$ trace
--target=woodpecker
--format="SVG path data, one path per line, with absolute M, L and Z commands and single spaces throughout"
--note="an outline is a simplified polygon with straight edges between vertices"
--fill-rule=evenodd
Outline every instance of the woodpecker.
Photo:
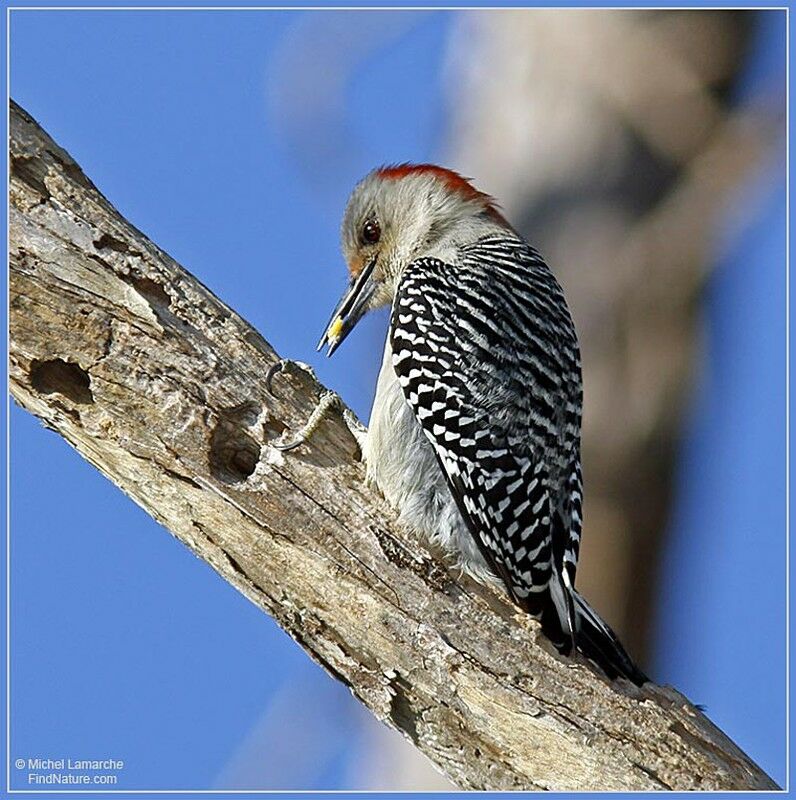
M 443 550 L 478 581 L 503 584 L 515 603 L 540 621 L 543 631 L 563 654 L 578 650 L 613 679 L 620 676 L 640 685 L 648 679 L 633 662 L 610 628 L 574 588 L 582 524 L 582 484 L 580 454 L 582 391 L 580 357 L 576 332 L 561 287 L 540 255 L 511 227 L 494 200 L 456 172 L 429 163 L 380 167 L 369 174 L 353 189 L 342 222 L 342 247 L 351 280 L 320 341 L 330 357 L 368 310 L 391 305 L 389 329 L 363 452 L 369 478 L 397 510 L 402 521 Z

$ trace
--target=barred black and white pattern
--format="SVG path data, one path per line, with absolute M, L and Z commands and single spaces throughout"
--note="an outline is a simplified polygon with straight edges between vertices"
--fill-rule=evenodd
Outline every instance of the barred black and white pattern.
M 549 586 L 554 574 L 573 587 L 581 532 L 580 434 L 582 395 L 580 358 L 575 330 L 560 286 L 540 256 L 522 240 L 506 234 L 489 236 L 461 248 L 456 264 L 423 257 L 410 264 L 402 275 L 393 306 L 390 330 L 393 365 L 404 394 L 437 455 L 459 509 L 489 566 L 502 578 L 516 602 L 538 617 L 550 608 Z

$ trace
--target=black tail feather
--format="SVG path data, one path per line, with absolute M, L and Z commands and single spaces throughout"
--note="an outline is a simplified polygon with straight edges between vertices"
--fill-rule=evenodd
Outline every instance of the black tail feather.
M 577 592 L 573 591 L 577 621 L 576 622 L 575 641 L 577 649 L 587 658 L 592 661 L 604 671 L 609 678 L 624 677 L 639 686 L 650 680 L 634 663 L 612 630 Z

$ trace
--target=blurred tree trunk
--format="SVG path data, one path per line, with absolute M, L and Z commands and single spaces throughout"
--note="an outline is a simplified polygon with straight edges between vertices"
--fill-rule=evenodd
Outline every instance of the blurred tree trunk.
M 585 411 L 583 437 L 585 520 L 578 585 L 612 623 L 640 662 L 646 663 L 662 545 L 670 507 L 672 478 L 681 427 L 681 416 L 699 354 L 700 295 L 710 263 L 710 246 L 729 195 L 759 162 L 774 129 L 771 121 L 738 113 L 729 105 L 728 92 L 739 74 L 752 12 L 562 10 L 558 9 L 462 14 L 450 54 L 449 73 L 454 114 L 449 161 L 501 201 L 508 217 L 543 254 L 563 284 L 580 335 L 584 373 Z

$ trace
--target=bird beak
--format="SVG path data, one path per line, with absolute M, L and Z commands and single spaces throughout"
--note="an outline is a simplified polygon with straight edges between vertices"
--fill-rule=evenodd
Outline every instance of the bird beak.
M 329 345 L 327 356 L 331 356 L 368 309 L 368 304 L 376 289 L 376 282 L 372 276 L 377 259 L 375 257 L 350 284 L 348 289 L 336 307 L 316 349 L 321 350 L 325 344 Z

